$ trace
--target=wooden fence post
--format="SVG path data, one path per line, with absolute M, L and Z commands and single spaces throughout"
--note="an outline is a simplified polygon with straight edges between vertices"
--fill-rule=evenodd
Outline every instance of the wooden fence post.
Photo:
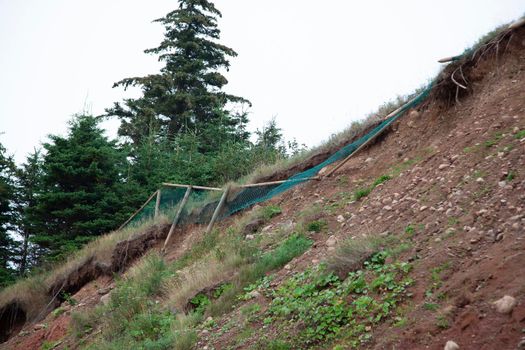
M 178 210 L 170 228 L 170 230 L 162 248 L 161 252 L 164 254 L 171 238 L 175 230 L 175 228 L 182 213 L 183 209 L 187 202 L 189 198 L 190 194 L 192 190 L 192 185 L 188 186 L 184 196 L 181 202 Z
M 219 215 L 219 214 L 223 207 L 225 203 L 227 197 L 230 190 L 230 185 L 228 185 L 225 189 L 219 202 L 214 212 L 210 222 L 206 230 L 205 234 L 209 234 L 211 231 Z
M 154 218 L 157 218 L 160 212 L 161 193 L 162 192 L 160 188 L 157 192 L 156 202 L 155 207 L 155 211 Z
M 158 190 L 154 192 L 139 209 L 134 212 L 128 220 L 127 220 L 119 227 L 117 231 L 120 230 L 126 226 L 141 210 L 145 208 L 148 203 L 152 200 L 155 195 L 157 195 Z

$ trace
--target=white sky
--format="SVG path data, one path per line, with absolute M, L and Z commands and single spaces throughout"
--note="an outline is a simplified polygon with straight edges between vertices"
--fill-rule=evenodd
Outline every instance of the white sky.
M 215 4 L 224 15 L 219 24 L 222 34 L 221 42 L 237 51 L 239 56 L 231 61 L 226 91 L 252 100 L 250 130 L 257 129 L 274 115 L 288 139 L 296 137 L 299 142 L 314 146 L 398 94 L 405 94 L 428 81 L 439 69 L 438 58 L 458 54 L 496 26 L 514 20 L 525 13 L 524 0 L 411 0 L 356 1 L 270 0 L 215 0 Z M 144 54 L 142 50 L 156 46 L 162 40 L 163 28 L 152 21 L 177 7 L 177 1 L 157 0 L 142 1 L 136 0 L 0 0 L 0 133 L 0 141 L 19 162 L 49 134 L 64 133 L 71 116 L 88 108 L 95 115 L 100 114 L 115 101 L 131 95 L 120 89 L 112 89 L 112 84 L 122 78 L 158 72 L 160 66 L 155 57 Z M 117 122 L 104 123 L 110 136 L 116 135 Z

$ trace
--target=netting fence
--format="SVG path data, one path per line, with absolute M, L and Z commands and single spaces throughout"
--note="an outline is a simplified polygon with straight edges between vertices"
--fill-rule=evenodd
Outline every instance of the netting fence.
M 298 185 L 309 181 L 317 176 L 320 170 L 351 155 L 381 133 L 410 109 L 421 103 L 429 94 L 433 84 L 431 83 L 413 99 L 392 113 L 384 120 L 363 136 L 341 148 L 327 159 L 319 164 L 302 172 L 296 174 L 286 180 L 264 184 L 242 185 L 235 188 L 229 188 L 225 196 L 223 205 L 218 208 L 221 197 L 224 193 L 225 189 L 180 185 L 164 184 L 130 220 L 124 225 L 136 225 L 147 220 L 153 219 L 157 215 L 166 215 L 171 221 L 177 217 L 177 225 L 194 224 L 205 224 L 211 221 L 215 212 L 218 219 L 223 219 L 251 206 L 268 200 Z

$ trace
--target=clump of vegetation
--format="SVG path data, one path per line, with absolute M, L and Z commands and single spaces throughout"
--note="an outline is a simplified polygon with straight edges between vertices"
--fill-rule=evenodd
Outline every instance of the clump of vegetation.
M 268 205 L 262 208 L 262 215 L 263 219 L 268 220 L 269 220 L 278 215 L 282 213 L 282 209 L 280 206 L 274 205 Z
M 324 230 L 327 226 L 327 222 L 324 220 L 316 220 L 309 222 L 306 226 L 306 230 L 309 232 L 320 232 Z
M 275 289 L 270 290 L 268 294 L 272 299 L 271 303 L 266 315 L 265 324 L 281 322 L 281 326 L 285 327 L 299 321 L 302 325 L 299 335 L 294 341 L 296 346 L 309 345 L 334 338 L 344 330 L 352 347 L 366 342 L 370 338 L 369 327 L 374 325 L 391 316 L 399 302 L 408 294 L 406 288 L 413 283 L 408 274 L 411 268 L 410 264 L 400 262 L 386 263 L 387 251 L 380 251 L 369 258 L 364 264 L 364 268 L 348 274 L 347 278 L 342 280 L 327 269 L 322 265 L 315 269 L 309 269 L 292 277 Z
M 354 200 L 357 201 L 364 197 L 368 196 L 372 191 L 374 188 L 393 178 L 389 175 L 383 175 L 378 178 L 374 180 L 374 181 L 370 186 L 362 188 L 355 190 L 354 195 Z

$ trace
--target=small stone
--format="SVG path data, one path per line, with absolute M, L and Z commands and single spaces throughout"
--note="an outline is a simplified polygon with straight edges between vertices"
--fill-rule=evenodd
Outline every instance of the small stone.
M 250 234 L 249 234 L 245 236 L 246 240 L 252 240 L 256 237 L 254 235 Z
M 475 243 L 479 242 L 479 238 L 472 238 L 470 241 L 471 244 L 475 244 Z
M 383 209 L 387 211 L 391 211 L 392 209 L 392 207 L 388 205 L 384 206 Z
M 447 164 L 443 163 L 444 164 L 440 164 L 438 167 L 439 170 L 442 170 L 447 168 L 451 165 Z
M 110 294 L 108 293 L 104 295 L 100 298 L 100 302 L 104 305 L 108 305 L 110 301 Z
M 100 295 L 104 295 L 108 293 L 111 289 L 112 288 L 107 287 L 109 288 L 102 288 L 97 290 L 97 293 Z
M 45 325 L 43 324 L 37 324 L 32 328 L 36 331 L 41 330 L 39 329 L 44 329 L 45 327 Z
M 459 345 L 455 342 L 451 340 L 448 340 L 444 348 L 444 350 L 458 350 L 460 349 Z
M 274 226 L 270 225 L 265 226 L 263 229 L 262 227 L 262 232 L 265 233 L 269 232 L 272 228 Z
M 369 157 L 364 161 L 367 163 L 372 162 L 374 159 L 370 157 Z
M 290 269 L 291 271 L 292 267 L 290 264 L 288 264 L 284 266 L 284 269 L 289 271 Z
M 525 349 L 525 337 L 524 336 L 518 344 L 517 347 L 519 350 Z
M 434 241 L 437 243 L 441 242 L 441 238 L 439 237 L 437 237 L 437 239 L 436 237 Z
M 320 260 L 318 259 L 313 259 L 311 260 L 312 264 L 316 265 L 320 263 Z
M 456 231 L 457 230 L 451 227 L 449 229 L 448 227 L 445 231 L 446 236 L 447 235 L 451 235 L 455 233 Z
M 499 187 L 504 188 L 506 185 L 506 181 L 499 181 L 498 184 Z
M 505 296 L 498 300 L 493 303 L 495 307 L 497 312 L 502 314 L 506 314 L 510 313 L 515 306 L 516 306 L 517 302 L 515 298 L 511 296 L 505 295 Z
M 483 183 L 484 181 L 485 180 L 481 177 L 477 177 L 475 181 L 478 183 Z
M 334 236 L 330 236 L 327 240 L 325 244 L 326 244 L 327 247 L 334 247 L 336 245 L 337 241 L 335 237 Z
M 257 298 L 259 298 L 261 295 L 261 293 L 255 290 L 252 291 L 247 294 L 250 298 L 254 299 Z
M 421 206 L 419 210 L 421 211 L 421 212 L 426 210 L 427 208 L 428 210 L 428 206 Z
M 341 223 L 345 221 L 345 219 L 343 215 L 338 215 L 336 219 L 337 221 L 337 222 Z
M 333 246 L 331 246 L 327 248 L 327 252 L 328 250 L 330 252 L 335 251 L 336 248 Z

